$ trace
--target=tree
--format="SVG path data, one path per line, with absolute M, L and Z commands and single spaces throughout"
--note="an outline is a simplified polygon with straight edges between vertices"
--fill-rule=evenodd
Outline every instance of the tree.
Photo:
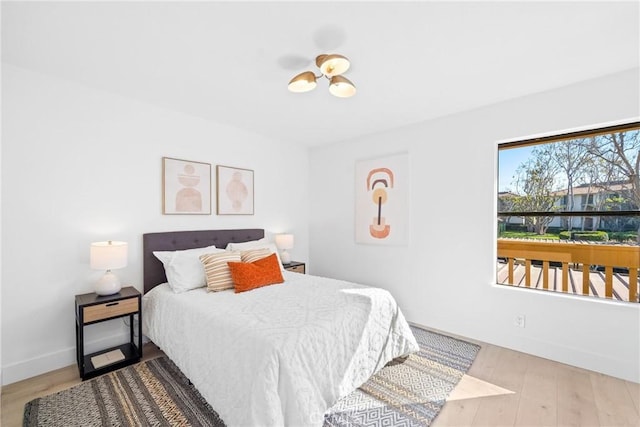
M 567 201 L 565 211 L 573 211 L 574 207 L 574 187 L 583 174 L 584 168 L 590 161 L 590 157 L 585 139 L 575 139 L 571 140 L 561 141 L 549 145 L 551 160 L 554 164 L 554 166 L 563 172 L 567 182 L 566 186 L 567 190 Z M 567 217 L 567 227 L 569 231 L 572 229 L 572 217 Z
M 628 184 L 630 188 L 628 194 L 629 201 L 634 205 L 637 210 L 640 206 L 640 130 L 627 131 L 615 132 L 590 138 L 587 148 L 590 154 L 594 156 L 609 166 L 621 175 Z M 640 245 L 640 225 L 638 228 L 638 242 Z
M 602 201 L 598 209 L 609 211 L 622 210 L 627 201 L 625 198 L 618 195 L 610 195 Z M 622 231 L 628 220 L 630 219 L 626 218 L 613 217 L 605 221 L 605 222 L 611 231 L 616 232 Z
M 530 212 L 551 212 L 558 209 L 555 204 L 559 197 L 554 194 L 555 177 L 557 170 L 552 159 L 553 153 L 548 146 L 541 146 L 535 148 L 527 162 L 520 165 L 517 171 L 516 186 L 518 196 L 514 197 L 513 203 L 515 211 Z M 525 217 L 525 221 L 528 231 L 541 235 L 545 233 L 554 216 L 546 216 Z

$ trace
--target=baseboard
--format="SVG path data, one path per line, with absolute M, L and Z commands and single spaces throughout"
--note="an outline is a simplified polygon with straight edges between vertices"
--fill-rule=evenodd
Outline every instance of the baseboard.
M 76 364 L 76 346 L 50 353 L 13 364 L 3 366 L 1 370 L 2 374 L 2 386 L 6 385 L 65 367 Z M 98 340 L 85 343 L 87 353 L 98 351 L 103 348 L 107 348 L 121 344 L 129 341 L 129 334 L 123 332 Z
M 469 337 L 430 327 L 414 322 L 408 321 L 409 324 L 436 332 L 442 333 L 456 338 L 479 344 L 485 343 L 524 353 L 595 372 L 640 384 L 640 366 L 634 359 L 618 358 L 613 355 L 588 352 L 578 348 L 542 340 L 532 337 L 526 337 L 514 335 L 506 335 L 497 340 L 493 337 Z

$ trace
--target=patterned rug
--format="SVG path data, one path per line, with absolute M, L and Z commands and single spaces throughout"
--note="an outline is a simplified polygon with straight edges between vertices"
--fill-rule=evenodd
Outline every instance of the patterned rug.
M 218 415 L 167 357 L 161 357 L 107 374 L 54 394 L 33 400 L 25 405 L 24 427 L 161 426 L 225 426 Z M 471 365 L 480 346 L 412 326 L 412 330 L 420 346 L 420 352 L 390 363 L 362 386 L 335 404 L 325 415 L 324 427 L 387 426 L 429 426 L 440 411 L 450 393 Z
M 397 359 L 391 362 L 359 388 L 339 401 L 326 412 L 324 427 L 383 426 L 401 427 L 406 426 L 429 426 L 443 407 L 448 396 L 472 364 L 480 348 L 478 345 L 426 330 L 411 326 L 412 331 L 420 347 L 420 351 L 402 360 Z
M 167 357 L 163 356 L 106 374 L 57 393 L 30 401 L 25 406 L 23 427 L 40 427 L 149 426 L 225 426 L 217 414 L 174 364 Z

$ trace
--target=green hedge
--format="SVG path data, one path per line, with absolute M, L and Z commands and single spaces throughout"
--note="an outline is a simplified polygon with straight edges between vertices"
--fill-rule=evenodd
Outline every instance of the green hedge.
M 637 239 L 637 232 L 633 231 L 628 231 L 626 232 L 610 232 L 609 235 L 610 239 L 613 240 L 621 242 L 633 241 L 634 243 Z
M 523 232 L 527 232 L 528 230 L 527 226 L 526 225 L 505 223 L 505 229 L 506 231 Z
M 559 235 L 560 239 L 563 240 L 591 241 L 609 241 L 609 236 L 607 232 L 603 231 L 562 231 Z

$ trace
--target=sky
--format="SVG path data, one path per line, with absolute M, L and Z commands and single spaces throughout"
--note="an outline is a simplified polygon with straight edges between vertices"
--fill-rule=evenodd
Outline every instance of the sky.
M 498 154 L 498 191 L 505 191 L 514 189 L 511 183 L 518 167 L 522 163 L 527 160 L 535 146 L 527 146 L 504 150 L 500 150 Z

